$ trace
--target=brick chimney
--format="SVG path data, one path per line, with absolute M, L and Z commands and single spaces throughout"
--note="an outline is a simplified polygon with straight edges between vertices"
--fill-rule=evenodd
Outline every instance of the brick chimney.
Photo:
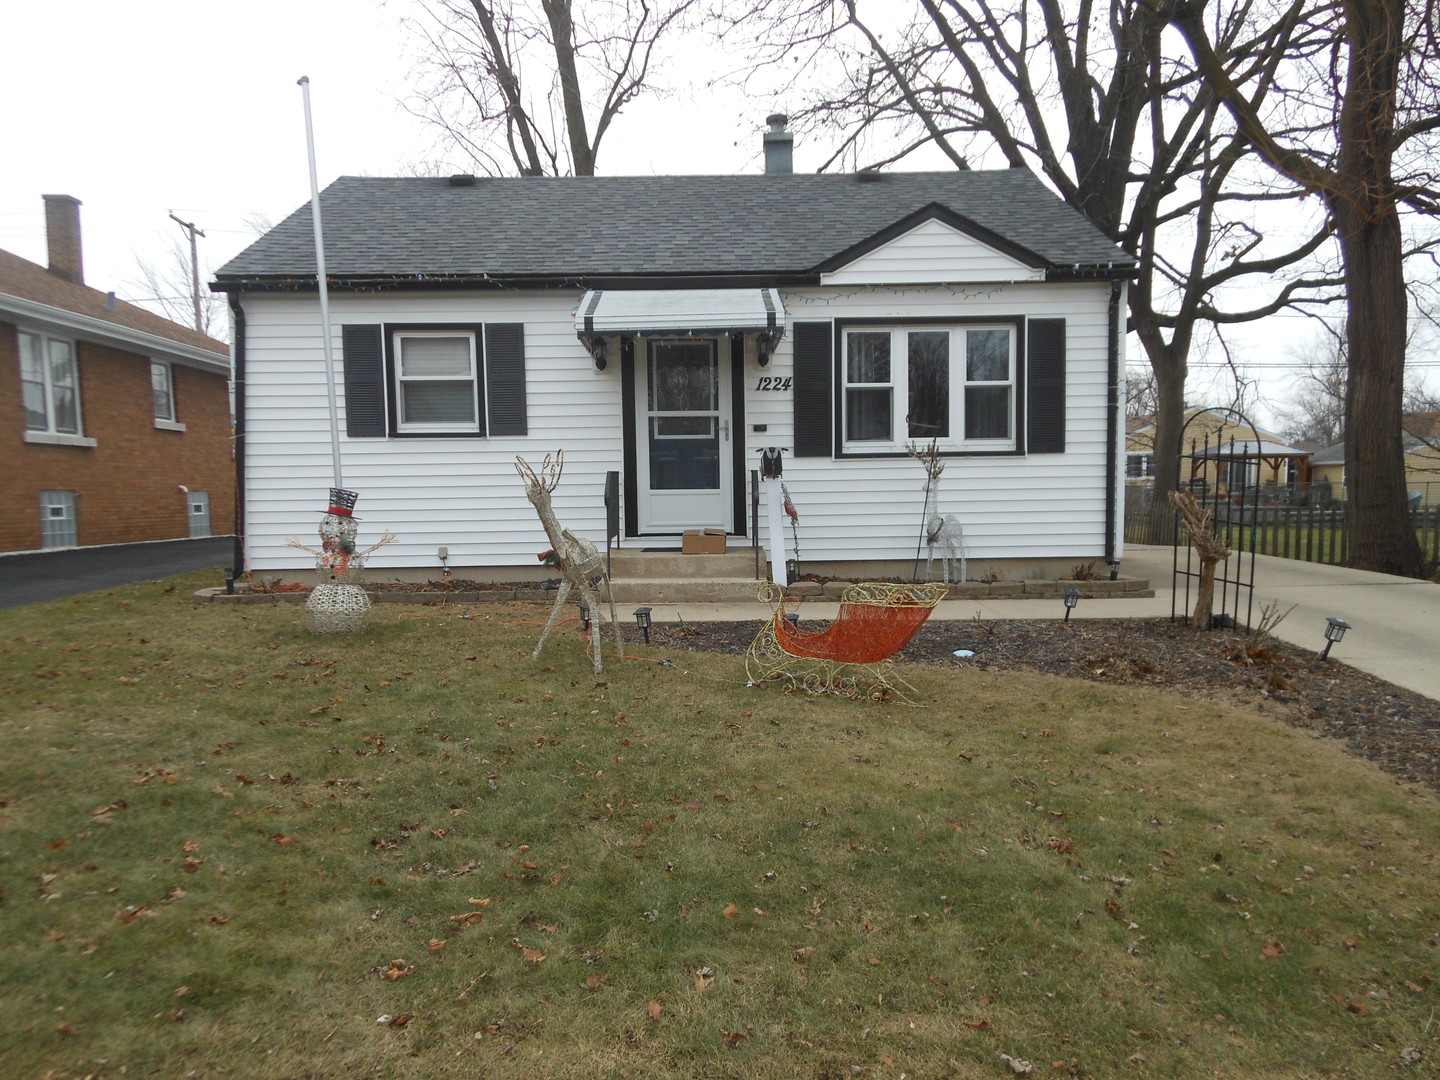
M 766 119 L 769 129 L 763 134 L 764 164 L 764 173 L 769 174 L 791 174 L 793 170 L 793 134 L 787 131 L 788 115 L 777 113 L 769 115 Z
M 49 272 L 67 281 L 84 285 L 79 207 L 81 202 L 72 196 L 60 194 L 49 194 L 41 196 L 45 200 Z

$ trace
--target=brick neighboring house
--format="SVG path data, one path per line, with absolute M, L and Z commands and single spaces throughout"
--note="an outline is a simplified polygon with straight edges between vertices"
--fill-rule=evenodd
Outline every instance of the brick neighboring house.
M 45 195 L 49 268 L 0 250 L 0 552 L 148 541 L 230 533 L 234 515 L 228 345 L 83 284 L 78 200 L 66 195 Z

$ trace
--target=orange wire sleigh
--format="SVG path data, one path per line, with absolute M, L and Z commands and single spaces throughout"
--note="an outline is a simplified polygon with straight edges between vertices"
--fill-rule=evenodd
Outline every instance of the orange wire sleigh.
M 802 630 L 786 616 L 799 612 L 800 598 L 782 596 L 777 586 L 768 585 L 760 591 L 760 599 L 774 606 L 774 614 L 752 642 L 746 658 L 747 677 L 754 683 L 782 680 L 812 693 L 834 693 L 846 696 L 898 697 L 912 704 L 916 690 L 895 672 L 893 655 L 905 647 L 949 590 L 940 583 L 899 584 L 882 582 L 864 582 L 849 586 L 841 595 L 839 616 L 823 630 Z

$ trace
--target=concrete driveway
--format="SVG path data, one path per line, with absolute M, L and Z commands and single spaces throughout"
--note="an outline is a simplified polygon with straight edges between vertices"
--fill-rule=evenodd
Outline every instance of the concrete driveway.
M 165 577 L 173 574 L 230 564 L 234 545 L 233 536 L 215 537 L 72 549 L 0 556 L 0 610 L 126 584 Z M 223 574 L 218 574 L 215 584 L 223 584 Z

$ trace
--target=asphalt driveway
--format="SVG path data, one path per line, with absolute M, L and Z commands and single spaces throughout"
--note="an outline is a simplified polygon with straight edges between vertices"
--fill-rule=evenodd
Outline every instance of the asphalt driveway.
M 0 610 L 141 581 L 152 580 L 188 571 L 230 564 L 235 540 L 230 535 L 205 538 L 83 548 L 0 556 Z M 224 583 L 223 573 L 217 573 L 216 586 Z

